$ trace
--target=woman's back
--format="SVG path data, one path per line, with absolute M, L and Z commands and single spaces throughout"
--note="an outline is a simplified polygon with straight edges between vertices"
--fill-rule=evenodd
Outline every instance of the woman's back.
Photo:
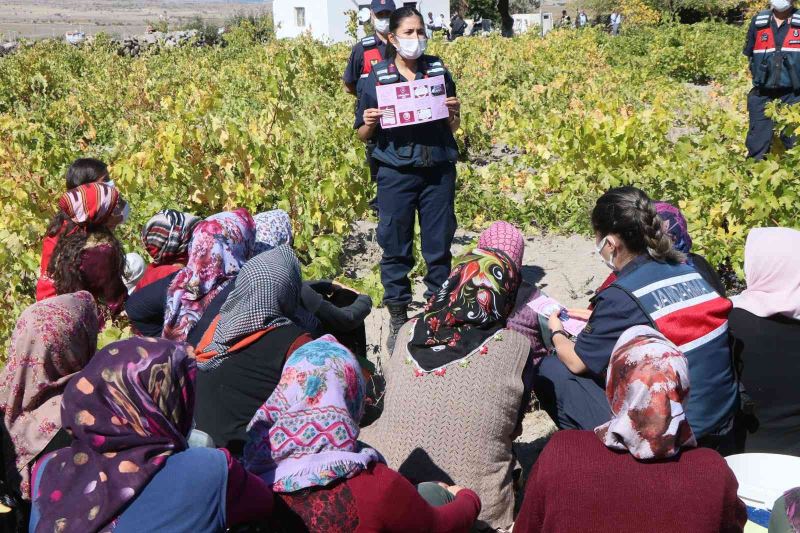
M 514 528 L 515 533 L 542 532 L 642 532 L 646 531 L 710 533 L 724 531 L 741 531 L 746 518 L 745 506 L 737 499 L 738 483 L 722 457 L 715 451 L 701 448 L 685 449 L 675 458 L 652 461 L 639 461 L 626 451 L 618 452 L 608 449 L 593 431 L 565 430 L 555 434 L 542 453 L 528 479 L 525 498 Z
M 755 403 L 756 413 L 760 423 L 758 431 L 747 436 L 746 447 L 747 452 L 783 453 L 800 456 L 800 396 L 797 392 L 800 379 L 800 359 L 798 355 L 800 343 L 800 321 L 779 315 L 768 318 L 762 318 L 744 309 L 734 308 L 729 317 L 730 332 L 734 340 L 734 354 L 743 361 L 744 367 L 742 379 L 748 393 Z
M 480 496 L 483 506 L 479 519 L 498 527 L 509 527 L 513 519 L 512 457 L 511 437 L 516 425 L 523 392 L 522 373 L 529 351 L 530 342 L 517 332 L 502 330 L 485 344 L 486 354 L 480 348 L 462 363 L 447 366 L 443 375 L 432 373 L 416 376 L 414 366 L 406 364 L 407 348 L 414 326 L 414 321 L 406 324 L 399 334 L 396 348 L 385 369 L 386 391 L 384 412 L 375 424 L 363 430 L 361 439 L 373 446 L 383 454 L 389 466 L 415 482 L 438 481 L 470 487 Z
M 225 494 L 228 477 L 227 458 L 223 450 L 203 448 L 186 450 L 168 457 L 163 468 L 157 473 L 143 490 L 118 518 L 114 530 L 118 533 L 149 531 L 163 531 L 222 532 L 226 529 Z M 30 530 L 34 531 L 39 520 L 38 512 L 34 510 Z M 47 463 L 46 459 L 38 468 L 37 486 Z

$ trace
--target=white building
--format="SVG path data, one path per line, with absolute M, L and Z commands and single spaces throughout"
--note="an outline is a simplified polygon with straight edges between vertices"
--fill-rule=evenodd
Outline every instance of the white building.
M 353 40 L 347 35 L 348 11 L 359 11 L 363 8 L 369 9 L 370 0 L 273 0 L 273 14 L 277 38 L 290 38 L 299 36 L 305 33 L 309 33 L 315 38 L 325 41 L 340 42 Z M 450 17 L 449 0 L 420 0 L 415 2 L 411 1 L 395 0 L 396 7 L 412 5 L 422 13 L 426 21 L 428 12 L 433 13 L 434 19 L 438 19 L 440 14 L 444 14 L 446 22 L 449 26 Z

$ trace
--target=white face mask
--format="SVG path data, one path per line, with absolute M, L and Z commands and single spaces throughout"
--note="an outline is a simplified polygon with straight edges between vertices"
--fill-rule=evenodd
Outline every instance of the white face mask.
M 377 33 L 384 35 L 388 34 L 390 23 L 389 19 L 385 18 L 373 18 L 373 25 Z
M 771 0 L 770 3 L 773 11 L 782 12 L 786 11 L 791 8 L 791 0 Z
M 612 252 L 609 259 L 605 259 L 602 254 L 603 248 L 610 242 L 607 236 L 605 236 L 596 247 L 596 251 L 602 260 L 605 265 L 613 271 L 617 271 L 613 261 L 614 257 Z
M 427 39 L 403 39 L 397 38 L 398 44 L 397 51 L 399 55 L 405 59 L 412 60 L 418 59 L 422 55 L 423 55 L 427 47 Z
M 115 184 L 113 180 L 109 180 L 104 183 L 107 185 L 113 187 L 115 187 Z

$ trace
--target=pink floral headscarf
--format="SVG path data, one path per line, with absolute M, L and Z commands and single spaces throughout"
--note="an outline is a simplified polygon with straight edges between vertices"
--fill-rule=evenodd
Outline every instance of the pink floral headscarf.
M 353 355 L 332 336 L 326 335 L 297 349 L 287 360 L 280 382 L 268 400 L 258 410 L 248 427 L 249 441 L 244 450 L 244 462 L 247 469 L 258 475 L 277 492 L 288 493 L 312 487 L 325 486 L 338 479 L 350 478 L 367 468 L 370 463 L 383 460 L 377 452 L 358 443 L 359 422 L 363 414 L 366 385 L 359 364 Z
M 6 364 L 0 377 L 0 407 L 4 414 L 4 422 L 14 446 L 16 458 L 15 467 L 21 478 L 21 493 L 25 499 L 30 499 L 30 463 L 47 445 L 62 426 L 60 407 L 62 394 L 70 379 L 86 365 L 95 352 L 99 328 L 97 309 L 92 295 L 85 291 L 57 296 L 37 303 L 27 308 L 20 316 L 12 336 Z M 8 463 L 5 471 L 12 472 L 14 467 Z
M 685 415 L 685 407 L 689 394 L 689 373 L 687 360 L 678 348 L 657 331 L 647 326 L 636 326 L 627 330 L 619 339 L 614 349 L 607 375 L 606 393 L 613 413 L 612 420 L 596 428 L 595 432 L 607 447 L 618 450 L 626 450 L 637 459 L 643 460 L 668 458 L 677 455 L 682 447 L 694 447 L 697 443 Z
M 234 278 L 253 253 L 255 238 L 255 221 L 246 209 L 241 208 L 233 211 L 216 214 L 197 224 L 194 229 L 189 251 L 189 259 L 186 267 L 179 271 L 168 288 L 163 336 L 171 340 L 184 341 L 195 324 L 199 321 L 208 305 L 230 280 Z

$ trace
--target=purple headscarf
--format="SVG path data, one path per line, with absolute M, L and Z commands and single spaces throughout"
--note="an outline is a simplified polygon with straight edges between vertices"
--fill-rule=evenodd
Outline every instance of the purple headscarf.
M 196 364 L 182 344 L 160 339 L 137 337 L 109 345 L 94 356 L 85 369 L 72 379 L 64 392 L 61 411 L 62 422 L 74 439 L 70 447 L 58 451 L 47 463 L 35 497 L 41 513 L 36 532 L 69 531 L 93 532 L 113 530 L 113 520 L 141 493 L 169 456 L 187 448 L 186 436 L 192 427 L 195 393 Z
M 679 208 L 667 202 L 661 201 L 655 203 L 655 208 L 657 213 L 663 222 L 663 226 L 662 230 L 669 235 L 673 243 L 673 248 L 685 254 L 690 254 L 692 246 L 692 239 L 688 232 L 688 226 L 685 218 Z
M 248 427 L 249 441 L 244 450 L 244 462 L 247 469 L 258 475 L 277 492 L 288 493 L 312 487 L 325 486 L 338 479 L 350 478 L 367 468 L 370 463 L 383 460 L 378 452 L 357 442 L 360 418 L 363 414 L 366 385 L 359 364 L 353 355 L 332 336 L 326 335 L 297 349 L 286 362 L 280 382 L 268 400 L 258 410 Z

